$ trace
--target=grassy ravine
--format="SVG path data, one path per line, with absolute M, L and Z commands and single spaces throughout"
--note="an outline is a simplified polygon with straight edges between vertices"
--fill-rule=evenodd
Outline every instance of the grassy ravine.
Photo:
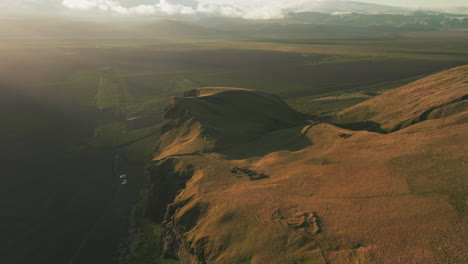
M 302 113 L 318 116 L 329 117 L 334 115 L 342 110 L 365 101 L 386 91 L 403 86 L 404 85 L 417 80 L 426 76 L 418 76 L 405 79 L 373 85 L 360 87 L 356 89 L 350 89 L 345 92 L 341 91 L 320 94 L 313 96 L 309 96 L 287 99 L 286 102 L 294 109 Z

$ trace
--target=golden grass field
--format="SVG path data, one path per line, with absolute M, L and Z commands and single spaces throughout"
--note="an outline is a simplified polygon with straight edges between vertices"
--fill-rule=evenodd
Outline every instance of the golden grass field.
M 271 94 L 252 90 L 225 88 L 204 88 L 187 93 L 185 97 L 171 99 L 166 114 L 166 120 L 154 160 L 148 165 L 145 187 L 146 215 L 155 222 L 163 220 L 163 244 L 166 257 L 178 259 L 182 263 L 396 263 L 467 263 L 466 166 L 466 136 L 468 132 L 466 100 L 468 66 L 461 66 L 429 77 L 383 94 L 341 112 L 339 123 L 375 121 L 388 133 L 347 130 L 331 124 L 307 120 L 300 114 L 292 110 L 278 97 Z

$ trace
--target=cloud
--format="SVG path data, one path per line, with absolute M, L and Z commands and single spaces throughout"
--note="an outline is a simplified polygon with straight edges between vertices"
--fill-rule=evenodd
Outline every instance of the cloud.
M 346 8 L 337 8 L 344 5 L 347 0 L 0 0 L 0 13 L 20 10 L 33 12 L 36 11 L 59 11 L 64 8 L 77 11 L 92 10 L 97 10 L 103 13 L 109 13 L 125 15 L 159 15 L 163 16 L 180 15 L 209 15 L 216 16 L 237 17 L 249 19 L 263 19 L 282 18 L 289 12 L 313 11 L 326 12 L 331 11 L 328 9 L 341 9 L 337 11 L 347 11 Z M 370 2 L 390 5 L 395 4 L 406 6 L 422 5 L 427 2 L 427 7 L 432 6 L 442 6 L 455 5 L 466 6 L 466 0 L 447 0 L 443 1 L 435 0 L 415 0 L 411 1 L 405 0 L 350 0 L 350 4 L 358 2 Z
M 226 16 L 227 17 L 236 17 L 250 19 L 262 19 L 283 18 L 286 12 L 298 10 L 309 4 L 324 1 L 322 0 L 200 0 L 188 1 L 192 4 L 182 4 L 173 0 L 161 0 L 157 3 L 153 4 L 143 4 L 131 6 L 124 5 L 118 0 L 63 0 L 62 5 L 68 8 L 85 10 L 92 9 L 126 15 L 138 14 L 143 15 L 185 15 L 192 14 Z
M 141 15 L 164 14 L 168 15 L 185 14 L 195 14 L 196 12 L 192 7 L 186 6 L 176 3 L 172 3 L 166 0 L 160 0 L 160 2 L 156 4 L 148 5 L 150 4 L 142 4 L 128 7 L 123 5 L 118 1 L 114 0 L 63 0 L 62 5 L 68 8 L 73 9 L 79 9 L 83 10 L 94 9 L 111 12 L 124 15 L 129 15 L 136 14 Z
M 61 0 L 0 0 L 0 12 L 2 11 L 21 10 L 31 10 L 31 11 L 35 10 L 48 9 L 54 9 L 61 6 L 60 5 Z
M 64 6 L 69 8 L 76 9 L 89 9 L 95 7 L 99 6 L 98 5 L 97 1 L 81 0 L 64 0 L 62 3 Z
M 233 17 L 240 17 L 248 19 L 262 19 L 283 18 L 286 12 L 298 10 L 308 3 L 318 2 L 321 0 L 274 0 L 276 1 L 268 0 L 226 0 L 222 1 L 210 0 L 199 0 L 198 2 L 197 11 L 201 13 L 216 14 Z

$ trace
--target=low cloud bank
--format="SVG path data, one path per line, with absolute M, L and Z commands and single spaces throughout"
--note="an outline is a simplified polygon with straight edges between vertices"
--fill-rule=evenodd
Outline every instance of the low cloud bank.
M 250 19 L 264 19 L 283 18 L 287 12 L 295 11 L 299 11 L 304 8 L 322 3 L 325 0 L 229 0 L 195 0 L 188 4 L 182 4 L 178 2 L 169 0 L 160 0 L 159 3 L 151 4 L 143 4 L 131 6 L 127 6 L 116 0 L 62 0 L 62 6 L 72 9 L 88 10 L 92 9 L 126 15 L 194 15 L 198 14 L 211 15 L 216 15 L 228 17 L 236 17 Z

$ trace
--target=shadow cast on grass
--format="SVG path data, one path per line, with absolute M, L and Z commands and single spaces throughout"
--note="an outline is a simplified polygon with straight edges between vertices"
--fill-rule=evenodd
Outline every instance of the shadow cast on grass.
M 382 134 L 386 134 L 389 132 L 381 128 L 381 124 L 373 121 L 363 121 L 365 122 L 360 122 L 346 123 L 342 124 L 338 123 L 332 124 L 338 127 L 354 131 L 367 131 L 374 132 Z
M 270 153 L 281 151 L 298 151 L 303 149 L 306 147 L 313 145 L 313 142 L 302 133 L 304 126 L 295 127 L 277 130 L 271 132 L 252 139 L 241 144 L 233 144 L 228 141 L 220 142 L 212 151 L 224 155 L 226 159 L 241 159 L 265 156 Z

